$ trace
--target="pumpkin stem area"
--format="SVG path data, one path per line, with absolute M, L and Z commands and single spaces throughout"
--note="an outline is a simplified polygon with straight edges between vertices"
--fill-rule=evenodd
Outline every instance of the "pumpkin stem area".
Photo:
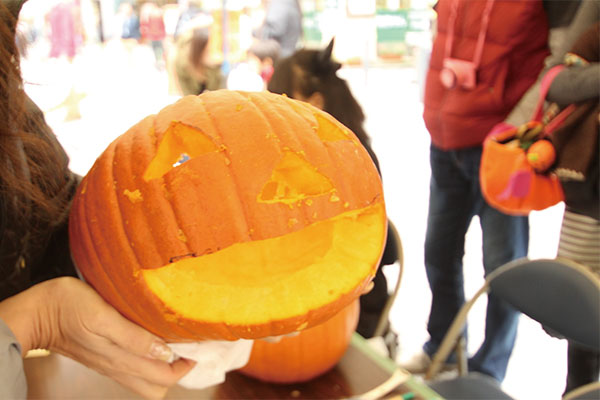
M 199 321 L 241 325 L 265 324 L 274 321 L 298 318 L 298 330 L 304 321 L 301 317 L 350 295 L 347 302 L 351 301 L 374 274 L 380 258 L 386 231 L 384 204 L 378 203 L 361 209 L 349 211 L 328 220 L 315 223 L 303 229 L 283 236 L 257 241 L 237 243 L 217 252 L 196 257 L 185 258 L 159 268 L 142 270 L 142 276 L 150 290 L 170 309 L 181 317 Z

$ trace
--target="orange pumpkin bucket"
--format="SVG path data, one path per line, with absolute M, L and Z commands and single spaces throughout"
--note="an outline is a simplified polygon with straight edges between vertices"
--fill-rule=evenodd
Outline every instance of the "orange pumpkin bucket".
M 549 173 L 538 173 L 528 158 L 528 151 L 520 146 L 516 127 L 508 130 L 490 134 L 484 142 L 480 168 L 480 183 L 482 194 L 489 204 L 507 214 L 516 215 L 527 215 L 534 210 L 542 210 L 558 203 L 564 199 L 561 183 L 556 175 Z
M 565 66 L 559 65 L 550 69 L 542 79 L 538 102 L 532 120 L 518 127 L 514 127 L 503 122 L 495 126 L 484 141 L 480 167 L 480 185 L 483 197 L 492 206 L 507 214 L 518 215 L 527 215 L 532 211 L 542 210 L 565 200 L 560 180 L 550 169 L 554 163 L 556 155 L 552 143 L 546 139 L 565 119 L 574 109 L 573 104 L 556 115 L 543 116 L 546 95 L 553 80 Z

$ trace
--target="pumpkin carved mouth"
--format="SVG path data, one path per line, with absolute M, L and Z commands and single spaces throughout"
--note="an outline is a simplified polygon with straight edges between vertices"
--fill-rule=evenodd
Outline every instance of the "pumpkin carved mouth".
M 189 257 L 160 268 L 143 270 L 143 276 L 149 288 L 172 311 L 186 318 L 210 322 L 222 321 L 229 325 L 257 324 L 286 319 L 293 315 L 304 315 L 310 310 L 329 304 L 355 288 L 357 278 L 368 276 L 372 273 L 372 260 L 380 254 L 380 239 L 384 234 L 380 221 L 381 203 L 364 209 L 347 212 L 329 220 L 316 223 L 299 231 L 280 237 L 244 243 L 238 243 L 217 252 L 200 257 Z M 304 294 L 301 298 L 294 294 L 299 290 Z M 331 275 L 337 279 L 322 279 Z

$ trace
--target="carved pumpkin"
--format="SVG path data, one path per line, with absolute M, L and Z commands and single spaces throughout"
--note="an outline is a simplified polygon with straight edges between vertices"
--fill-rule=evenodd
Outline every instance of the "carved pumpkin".
M 359 313 L 359 301 L 357 300 L 326 321 L 302 332 L 295 336 L 284 337 L 278 342 L 269 342 L 261 340 L 255 340 L 248 363 L 239 371 L 246 375 L 268 382 L 283 383 L 294 383 L 303 382 L 314 378 L 326 372 L 337 364 L 346 351 L 358 323 Z
M 110 303 L 124 315 L 154 333 L 171 341 L 211 339 L 257 338 L 280 335 L 308 328 L 328 319 L 359 296 L 374 275 L 385 243 L 386 219 L 381 181 L 373 162 L 354 134 L 327 114 L 307 104 L 270 93 L 250 93 L 223 90 L 187 97 L 142 120 L 108 146 L 82 181 L 75 196 L 70 217 L 70 239 L 73 259 L 86 280 Z

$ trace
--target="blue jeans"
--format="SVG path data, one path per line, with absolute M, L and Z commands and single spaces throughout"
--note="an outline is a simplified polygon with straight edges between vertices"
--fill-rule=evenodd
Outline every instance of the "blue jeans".
M 463 267 L 465 236 L 473 216 L 479 216 L 482 231 L 483 253 L 483 264 L 486 275 L 498 267 L 514 259 L 526 256 L 528 251 L 529 229 L 528 218 L 509 216 L 489 206 L 482 197 L 479 182 L 479 169 L 481 154 L 481 147 L 447 151 L 431 146 L 430 158 L 431 172 L 429 210 L 425 247 L 425 263 L 427 276 L 432 293 L 432 303 L 427 327 L 430 337 L 424 345 L 424 351 L 431 356 L 436 352 L 453 319 L 465 301 Z M 486 316 L 485 339 L 478 351 L 469 361 L 469 369 L 490 375 L 501 382 L 505 376 L 507 364 L 513 348 L 517 331 L 519 313 L 504 301 L 489 293 Z

